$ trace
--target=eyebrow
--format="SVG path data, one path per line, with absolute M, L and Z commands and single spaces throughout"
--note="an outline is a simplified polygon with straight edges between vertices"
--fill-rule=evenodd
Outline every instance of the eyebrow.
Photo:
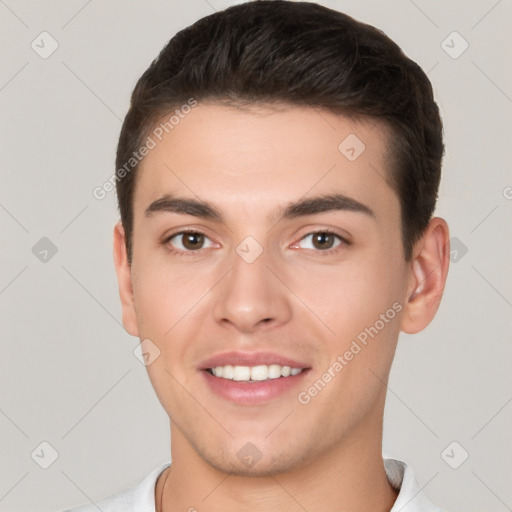
M 271 218 L 275 223 L 283 219 L 291 219 L 303 216 L 318 214 L 331 211 L 347 211 L 366 215 L 375 218 L 375 213 L 371 208 L 356 200 L 342 194 L 336 193 L 337 194 L 322 195 L 305 199 L 299 199 L 298 201 L 290 203 L 285 207 L 279 210 L 278 215 Z M 145 211 L 145 216 L 150 217 L 158 213 L 174 213 L 195 216 L 220 222 L 224 222 L 222 215 L 215 207 L 206 201 L 189 198 L 178 197 L 167 194 L 151 203 Z

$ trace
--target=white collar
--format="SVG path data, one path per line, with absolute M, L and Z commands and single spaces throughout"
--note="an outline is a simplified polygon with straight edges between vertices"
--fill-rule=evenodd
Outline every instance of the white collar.
M 390 512 L 443 512 L 439 508 L 432 504 L 426 497 L 415 478 L 413 470 L 403 462 L 395 459 L 385 458 L 384 465 L 388 480 L 393 487 L 400 492 Z
M 415 478 L 413 470 L 401 461 L 389 458 L 384 458 L 384 465 L 389 483 L 400 492 L 390 512 L 443 512 L 438 508 L 427 499 Z M 155 468 L 137 485 L 105 500 L 96 504 L 105 512 L 125 510 L 124 505 L 132 506 L 138 512 L 155 512 L 155 488 L 158 477 L 172 463 L 168 461 Z M 86 512 L 98 509 L 93 505 L 81 508 L 75 512 Z M 122 504 L 123 508 L 117 506 Z

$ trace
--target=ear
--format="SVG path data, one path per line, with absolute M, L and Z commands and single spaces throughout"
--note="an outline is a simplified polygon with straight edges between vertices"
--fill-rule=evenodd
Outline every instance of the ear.
M 443 219 L 435 217 L 430 222 L 424 234 L 415 246 L 409 270 L 407 296 L 400 330 L 410 334 L 416 333 L 424 329 L 433 319 L 438 309 L 443 293 L 448 272 L 450 252 L 449 243 L 449 230 L 447 224 Z
M 122 308 L 122 322 L 127 332 L 133 336 L 138 336 L 138 327 L 136 319 L 136 315 L 134 305 L 131 268 L 128 262 L 125 239 L 125 232 L 121 222 L 119 222 L 114 226 L 113 247 L 114 263 L 115 265 Z

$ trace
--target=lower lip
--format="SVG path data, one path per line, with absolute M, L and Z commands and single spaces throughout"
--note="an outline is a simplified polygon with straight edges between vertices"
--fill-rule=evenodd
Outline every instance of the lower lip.
M 204 369 L 202 372 L 207 383 L 212 391 L 219 396 L 227 400 L 244 405 L 255 405 L 264 403 L 276 398 L 300 384 L 310 369 L 308 368 L 297 375 L 262 381 L 252 382 L 237 381 L 216 377 Z

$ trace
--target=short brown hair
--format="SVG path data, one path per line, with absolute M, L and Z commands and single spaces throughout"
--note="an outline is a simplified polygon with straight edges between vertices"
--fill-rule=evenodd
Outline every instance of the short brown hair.
M 116 169 L 121 169 L 142 145 L 154 126 L 166 114 L 186 103 L 191 97 L 198 101 L 206 100 L 233 105 L 281 103 L 327 109 L 335 114 L 368 117 L 383 121 L 391 130 L 390 144 L 392 167 L 388 177 L 400 200 L 404 258 L 410 259 L 414 245 L 426 228 L 435 208 L 439 186 L 443 153 L 442 123 L 429 79 L 419 66 L 405 55 L 399 47 L 381 31 L 339 12 L 314 3 L 279 0 L 258 0 L 237 5 L 205 17 L 177 33 L 167 44 L 138 81 L 132 94 L 130 107 L 122 127 L 117 150 Z M 134 162 L 131 169 L 116 184 L 121 219 L 126 235 L 126 243 L 129 262 L 132 256 L 133 202 L 138 164 Z

